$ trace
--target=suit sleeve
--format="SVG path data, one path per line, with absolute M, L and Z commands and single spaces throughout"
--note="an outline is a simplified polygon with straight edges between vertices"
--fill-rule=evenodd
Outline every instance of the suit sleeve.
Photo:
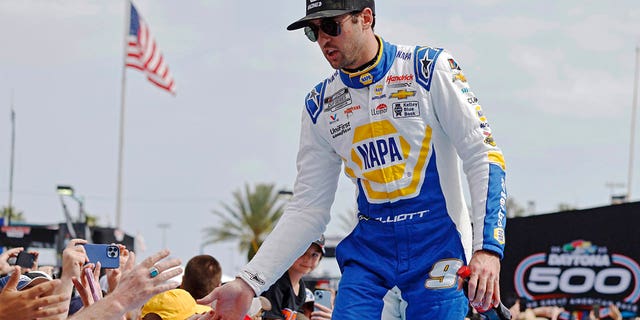
M 333 203 L 342 162 L 339 156 L 319 133 L 315 122 L 307 112 L 303 112 L 299 149 L 297 157 L 297 176 L 294 186 L 293 195 L 283 215 L 270 235 L 266 239 L 253 259 L 243 268 L 238 276 L 247 282 L 254 290 L 257 295 L 271 286 L 309 246 L 313 241 L 318 239 L 325 230 L 330 218 L 330 210 Z
M 501 150 L 496 144 L 488 121 L 477 98 L 469 88 L 467 80 L 457 62 L 447 52 L 442 51 L 436 60 L 431 81 L 431 95 L 437 119 L 456 149 L 463 164 L 463 169 L 466 175 L 470 191 L 472 209 L 471 216 L 473 227 L 473 251 L 486 250 L 496 253 L 502 258 L 505 244 L 506 208 L 505 161 Z

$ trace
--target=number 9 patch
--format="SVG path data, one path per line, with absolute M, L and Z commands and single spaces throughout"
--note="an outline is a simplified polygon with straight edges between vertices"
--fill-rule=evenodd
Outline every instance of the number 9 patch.
M 439 289 L 445 289 L 453 287 L 457 285 L 457 276 L 456 272 L 463 264 L 462 260 L 456 259 L 444 259 L 436 262 L 429 273 L 429 278 L 425 282 L 425 288 L 434 290 Z

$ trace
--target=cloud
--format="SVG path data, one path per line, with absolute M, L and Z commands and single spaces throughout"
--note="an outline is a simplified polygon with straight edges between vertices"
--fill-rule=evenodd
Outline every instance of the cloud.
M 535 107 L 547 113 L 555 115 L 573 115 L 578 118 L 607 117 L 618 115 L 627 111 L 629 106 L 630 86 L 621 86 L 625 81 L 619 78 L 615 70 L 598 68 L 592 64 L 585 66 L 571 62 L 571 56 L 559 48 L 547 48 L 520 46 L 512 49 L 509 53 L 509 61 L 519 78 L 523 87 L 514 91 L 519 100 L 528 101 Z
M 563 28 L 563 33 L 580 47 L 591 51 L 608 52 L 612 52 L 620 50 L 628 44 L 632 34 L 630 30 L 636 31 L 640 29 L 640 22 L 622 21 L 616 17 L 603 14 L 595 14 L 582 17 L 577 21 Z
M 519 39 L 528 38 L 541 33 L 553 30 L 557 27 L 557 24 L 551 21 L 537 18 L 519 15 L 511 16 L 503 16 L 493 17 L 489 20 L 478 19 L 473 21 L 464 16 L 458 14 L 451 16 L 448 22 L 450 28 L 459 33 L 464 34 L 469 32 L 494 38 L 499 38 L 505 41 L 510 41 Z

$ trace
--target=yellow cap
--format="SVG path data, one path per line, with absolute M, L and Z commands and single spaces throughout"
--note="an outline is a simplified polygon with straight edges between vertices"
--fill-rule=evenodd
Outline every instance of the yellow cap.
M 172 289 L 153 296 L 149 301 L 142 306 L 141 315 L 143 317 L 147 314 L 154 313 L 161 317 L 164 320 L 184 320 L 197 313 L 209 312 L 211 308 L 207 306 L 197 304 L 194 298 L 186 291 L 182 289 Z

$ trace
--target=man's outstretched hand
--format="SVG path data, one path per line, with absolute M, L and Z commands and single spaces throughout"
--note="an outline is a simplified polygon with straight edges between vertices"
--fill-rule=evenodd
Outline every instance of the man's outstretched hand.
M 251 305 L 252 300 L 255 294 L 253 290 L 247 283 L 237 277 L 236 279 L 223 285 L 215 289 L 210 293 L 208 295 L 197 301 L 200 304 L 208 305 L 215 303 L 212 307 L 215 311 L 214 320 L 243 320 Z

